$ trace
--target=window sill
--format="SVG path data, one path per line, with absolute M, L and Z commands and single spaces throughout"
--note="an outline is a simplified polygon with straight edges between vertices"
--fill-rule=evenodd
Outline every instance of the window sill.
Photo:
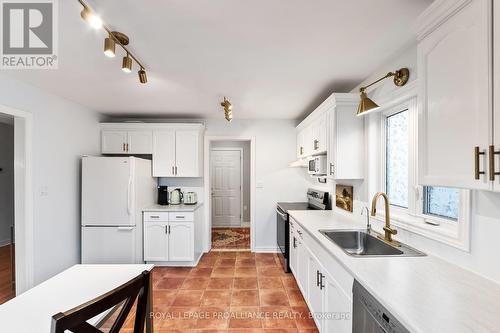
M 470 252 L 470 244 L 467 235 L 460 235 L 458 226 L 454 225 L 447 220 L 426 216 L 414 216 L 407 213 L 399 213 L 391 213 L 391 225 L 402 229 L 411 233 L 417 234 L 424 237 L 459 249 L 466 252 Z M 381 214 L 379 216 L 372 218 L 382 223 L 385 223 L 385 215 Z M 427 220 L 440 223 L 438 225 L 429 224 L 425 222 Z

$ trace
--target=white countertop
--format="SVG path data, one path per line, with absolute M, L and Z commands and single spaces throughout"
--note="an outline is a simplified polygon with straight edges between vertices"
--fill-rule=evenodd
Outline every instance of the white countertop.
M 133 264 L 129 265 L 75 265 L 9 301 L 0 306 L 0 332 L 32 333 L 36 332 L 47 333 L 51 332 L 51 324 L 52 316 L 60 312 L 64 312 L 91 300 L 108 292 L 136 277 L 146 270 L 151 271 L 154 265 Z
M 320 229 L 364 229 L 364 225 L 350 218 L 331 211 L 289 211 L 290 215 L 332 255 L 345 267 L 347 271 L 389 310 L 410 332 L 441 332 L 465 333 L 476 332 L 500 332 L 500 285 L 473 273 L 433 256 L 417 257 L 380 257 L 362 258 L 349 256 L 340 248 L 319 232 Z
M 197 204 L 189 205 L 184 204 L 172 205 L 156 205 L 149 207 L 143 209 L 143 212 L 173 212 L 186 211 L 191 212 L 196 210 L 204 204 L 201 203 L 195 203 Z

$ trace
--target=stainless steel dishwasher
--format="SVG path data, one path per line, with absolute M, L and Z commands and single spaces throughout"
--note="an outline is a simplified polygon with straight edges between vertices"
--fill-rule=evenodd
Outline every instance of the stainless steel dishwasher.
M 353 288 L 353 333 L 409 333 L 409 331 L 399 322 L 363 287 L 356 281 L 354 281 Z

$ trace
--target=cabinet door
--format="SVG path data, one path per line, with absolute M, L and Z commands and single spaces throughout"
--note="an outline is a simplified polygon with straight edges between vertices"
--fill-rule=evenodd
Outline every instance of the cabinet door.
M 128 137 L 127 144 L 128 142 L 127 151 L 130 154 L 152 154 L 152 135 L 153 137 L 152 131 L 128 131 Z
M 168 242 L 168 222 L 144 222 L 144 261 L 168 261 L 168 253 L 169 249 Z
M 335 179 L 335 172 L 336 150 L 336 122 L 335 113 L 336 109 L 334 108 L 329 111 L 327 116 L 328 130 L 327 134 L 328 136 L 327 160 L 327 178 L 331 179 Z
M 312 139 L 313 145 L 312 150 L 313 154 L 321 154 L 327 152 L 327 114 L 323 113 L 321 116 L 316 119 L 312 125 Z
M 494 40 L 494 77 L 494 113 L 493 117 L 494 121 L 494 127 L 493 129 L 494 137 L 493 141 L 496 152 L 500 150 L 500 6 L 497 5 L 493 6 L 494 12 L 493 25 L 494 23 L 494 34 L 493 32 Z M 500 172 L 500 155 L 495 155 L 494 157 L 495 172 Z M 494 183 L 494 191 L 500 191 L 500 176 L 496 175 Z
M 490 0 L 475 0 L 469 2 L 457 12 L 423 39 L 418 46 L 418 63 L 420 92 L 419 97 L 419 180 L 421 184 L 479 189 L 490 189 L 487 175 L 487 154 L 480 156 L 480 169 L 486 172 L 479 180 L 475 180 L 475 160 L 474 147 L 479 146 L 480 150 L 486 152 L 491 138 L 491 65 L 491 37 Z
M 297 241 L 294 229 L 291 223 L 290 226 L 290 242 L 289 249 L 290 247 L 289 258 L 289 263 L 290 269 L 295 277 L 297 277 Z
M 169 250 L 168 248 L 169 255 L 169 261 L 194 261 L 194 226 L 193 222 L 183 223 L 185 222 L 169 222 Z
M 352 332 L 352 297 L 347 296 L 330 274 L 325 273 L 325 275 L 322 281 L 324 286 L 323 293 L 323 308 L 322 312 L 327 316 L 322 320 L 323 332 Z
M 126 154 L 127 132 L 128 131 L 111 130 L 102 130 L 101 135 L 101 154 Z
M 303 130 L 297 132 L 297 158 L 302 158 L 304 155 L 304 134 Z
M 309 156 L 313 154 L 313 144 L 314 146 L 313 137 L 313 130 L 312 125 L 310 125 L 303 129 L 303 139 L 302 143 L 304 147 L 304 156 Z
M 153 131 L 153 177 L 175 177 L 175 130 L 163 130 L 159 131 Z
M 297 282 L 305 298 L 308 294 L 308 252 L 306 246 L 300 236 L 297 239 L 297 267 L 296 265 L 297 273 Z
M 200 132 L 196 130 L 176 130 L 176 177 L 201 177 L 201 161 Z
M 317 314 L 322 313 L 323 301 L 323 289 L 321 281 L 322 268 L 314 255 L 308 250 L 307 252 L 308 256 L 308 291 L 309 293 L 307 297 L 310 312 Z M 317 327 L 321 327 L 321 321 L 318 317 L 314 317 Z

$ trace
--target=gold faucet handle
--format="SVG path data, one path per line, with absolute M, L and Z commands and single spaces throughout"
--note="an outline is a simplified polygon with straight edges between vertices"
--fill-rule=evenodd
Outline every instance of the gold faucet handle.
M 386 226 L 384 226 L 383 229 L 384 231 L 388 232 L 393 235 L 396 235 L 397 234 L 397 230 Z

